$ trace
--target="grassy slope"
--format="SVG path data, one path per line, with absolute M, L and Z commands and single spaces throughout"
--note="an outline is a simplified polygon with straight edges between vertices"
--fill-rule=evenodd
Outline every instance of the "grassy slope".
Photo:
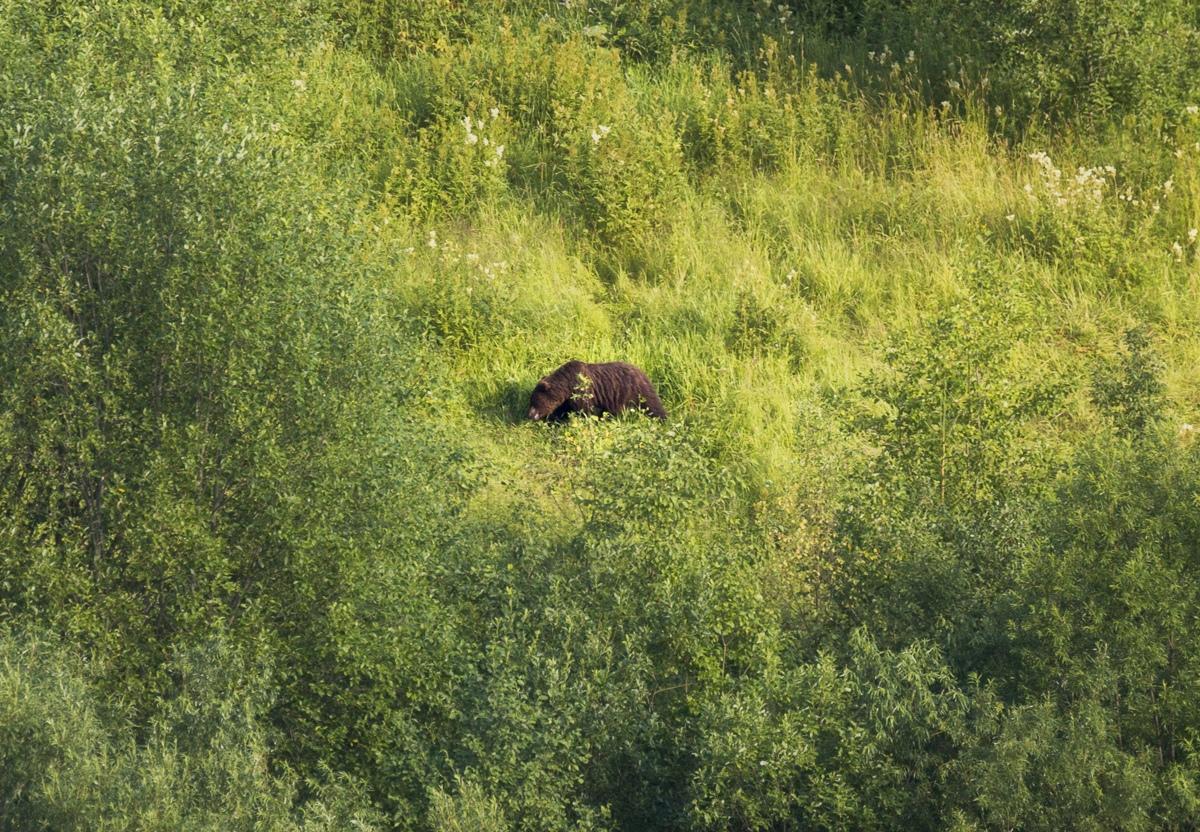
M 1131 233 L 1114 256 L 1097 237 L 1123 221 L 1110 184 L 1099 208 L 1056 205 L 1038 168 L 1019 151 L 988 141 L 978 120 L 941 122 L 917 117 L 900 135 L 914 149 L 910 163 L 895 167 L 861 147 L 859 159 L 803 158 L 774 173 L 726 177 L 690 190 L 663 230 L 639 249 L 642 271 L 614 270 L 580 229 L 514 199 L 501 200 L 469 225 L 443 227 L 437 249 L 420 250 L 406 286 L 431 286 L 451 271 L 465 275 L 464 293 L 487 292 L 495 308 L 469 340 L 445 347 L 461 397 L 457 414 L 497 460 L 537 457 L 554 433 L 533 424 L 513 429 L 535 377 L 569 358 L 629 360 L 645 366 L 661 386 L 675 418 L 695 426 L 729 460 L 749 460 L 763 477 L 786 472 L 799 454 L 813 451 L 803 431 L 805 415 L 854 383 L 877 362 L 888 341 L 954 301 L 978 302 L 1009 297 L 1028 314 L 1036 339 L 1024 349 L 1028 373 L 1046 363 L 1087 373 L 1088 360 L 1114 351 L 1124 328 L 1148 320 L 1169 366 L 1165 377 L 1181 421 L 1193 421 L 1200 403 L 1198 270 L 1194 246 L 1179 261 L 1170 249 L 1197 221 L 1197 151 L 1187 152 L 1168 173 L 1176 187 L 1164 201 L 1173 218 Z M 1068 144 L 1061 154 L 1099 165 L 1114 157 L 1100 150 L 1090 159 Z M 1081 236 L 1061 242 L 1060 217 Z M 867 142 L 886 129 L 867 122 L 862 127 Z M 1136 261 L 1136 274 L 1122 273 L 1113 260 Z

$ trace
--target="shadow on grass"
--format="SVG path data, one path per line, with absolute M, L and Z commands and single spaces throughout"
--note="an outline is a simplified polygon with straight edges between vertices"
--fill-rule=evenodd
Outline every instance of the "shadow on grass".
M 534 382 L 526 384 L 515 381 L 508 381 L 499 386 L 485 391 L 481 389 L 476 400 L 480 415 L 486 419 L 509 425 L 521 424 L 526 421 L 530 393 Z

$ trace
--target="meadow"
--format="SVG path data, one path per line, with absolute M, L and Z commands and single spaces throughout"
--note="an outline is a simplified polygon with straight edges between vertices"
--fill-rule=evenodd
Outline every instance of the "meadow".
M 432 1 L 0 0 L 0 830 L 405 830 L 439 832 L 610 830 L 1197 830 L 1200 817 L 1200 21 L 1189 0 L 763 2 L 759 0 Z M 535 424 L 523 418 L 536 379 L 571 359 L 635 362 L 652 377 L 670 414 Z

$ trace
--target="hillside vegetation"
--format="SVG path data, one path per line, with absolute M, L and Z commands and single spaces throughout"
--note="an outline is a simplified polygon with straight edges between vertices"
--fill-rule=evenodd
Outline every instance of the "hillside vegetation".
M 0 830 L 522 830 L 1197 830 L 1200 813 L 1200 207 L 1200 19 L 1191 0 L 901 2 L 306 0 L 0 0 Z M 523 420 L 536 379 L 570 359 L 636 362 L 655 380 L 671 418 L 578 419 L 557 427 Z

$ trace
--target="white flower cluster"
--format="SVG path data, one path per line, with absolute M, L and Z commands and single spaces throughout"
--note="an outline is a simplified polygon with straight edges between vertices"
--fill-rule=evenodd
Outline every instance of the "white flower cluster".
M 1184 246 L 1177 240 L 1172 243 L 1171 250 L 1173 255 L 1177 262 L 1184 262 L 1186 250 Z M 1197 247 L 1197 240 L 1200 233 L 1197 228 L 1190 228 L 1187 234 L 1187 240 L 1186 247 L 1192 249 L 1194 254 Z
M 599 125 L 591 131 L 591 139 L 593 144 L 598 144 L 608 135 L 611 130 L 610 126 L 604 125 Z
M 875 62 L 882 66 L 886 66 L 890 63 L 894 63 L 893 54 L 886 43 L 880 52 L 871 51 L 867 53 L 869 61 Z
M 479 135 L 476 130 L 482 131 L 486 124 L 484 119 L 474 120 L 468 115 L 461 120 L 465 130 L 465 141 L 467 145 L 475 145 L 481 143 L 484 148 L 491 147 L 493 151 L 484 162 L 486 167 L 495 167 L 503 158 L 506 147 L 502 144 L 493 144 L 489 137 Z M 499 117 L 499 109 L 494 107 L 489 110 L 489 116 L 493 122 Z
M 1073 176 L 1066 178 L 1048 154 L 1042 151 L 1035 151 L 1028 156 L 1038 167 L 1043 189 L 1054 201 L 1056 205 L 1062 207 L 1074 202 L 1086 202 L 1097 204 L 1103 200 L 1104 194 L 1116 177 L 1117 172 L 1115 166 L 1109 165 L 1091 167 L 1079 166 Z M 1025 189 L 1026 193 L 1033 197 L 1034 189 L 1033 184 L 1026 184 Z
M 777 15 L 778 23 L 782 26 L 788 26 L 794 13 L 793 9 L 785 4 L 772 4 L 771 0 L 760 0 L 760 2 L 755 4 L 757 7 L 754 14 L 755 20 L 762 21 L 764 17 L 769 18 Z M 795 30 L 789 28 L 786 32 L 790 35 L 795 34 Z
M 480 270 L 487 279 L 493 279 L 500 274 L 504 273 L 508 268 L 508 263 L 505 261 L 495 261 L 480 265 Z

